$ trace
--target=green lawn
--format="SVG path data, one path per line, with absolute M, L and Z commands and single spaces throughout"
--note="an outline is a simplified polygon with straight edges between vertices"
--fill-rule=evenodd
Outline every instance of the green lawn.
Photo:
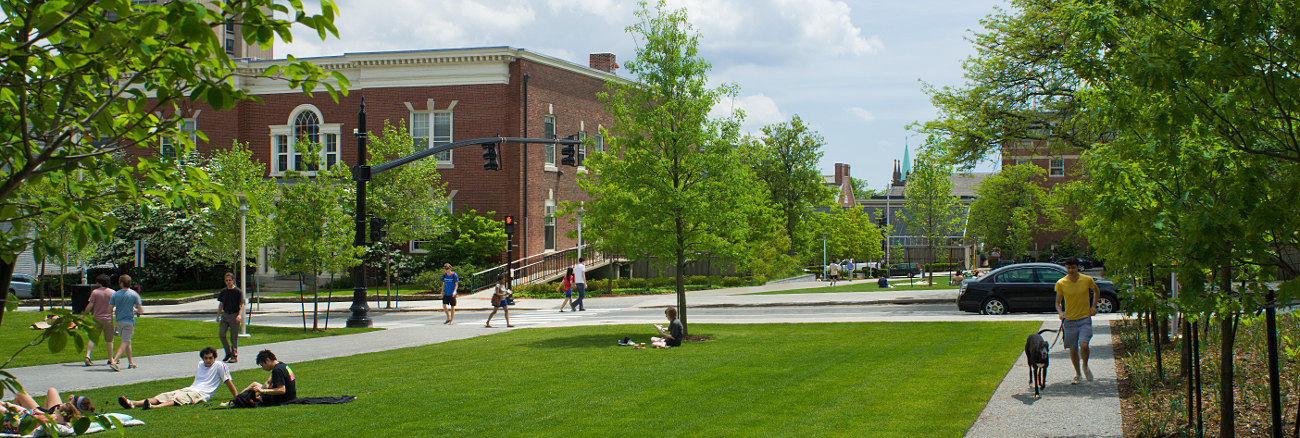
M 206 289 L 202 290 L 192 290 L 170 291 L 159 291 L 155 292 L 147 291 L 143 294 L 141 294 L 142 299 L 172 299 L 185 298 L 198 295 L 203 295 L 205 294 L 215 296 L 219 289 Z
M 831 286 L 775 291 L 751 293 L 745 295 L 768 294 L 793 294 L 816 293 L 845 292 L 901 291 L 922 290 L 943 290 L 950 289 L 955 290 L 959 286 L 949 286 L 946 281 L 941 282 L 936 277 L 936 285 L 930 285 L 921 284 L 917 285 L 899 285 L 895 282 L 891 280 L 891 287 L 886 289 L 879 288 L 875 280 L 868 280 L 856 281 L 849 284 L 843 284 L 832 287 Z
M 405 286 L 394 286 L 392 290 L 392 295 L 409 295 L 427 291 L 426 289 L 410 285 Z M 377 293 L 382 296 L 388 293 L 384 286 L 379 286 L 369 285 L 367 295 L 373 297 Z M 299 291 L 289 291 L 264 296 L 271 297 L 288 297 L 299 298 Z M 350 288 L 348 289 L 332 289 L 333 296 L 352 296 L 354 290 Z M 321 297 L 329 297 L 331 290 L 323 289 L 318 292 Z M 306 297 L 313 296 L 309 290 L 304 289 L 301 294 Z
M 139 356 L 199 350 L 208 345 L 220 349 L 221 343 L 217 337 L 218 327 L 215 321 L 198 322 L 155 318 L 139 318 L 132 345 L 134 355 Z M 0 364 L 40 334 L 37 330 L 30 329 L 29 324 L 43 319 L 43 314 L 36 312 L 6 312 L 0 330 Z M 327 333 L 304 333 L 301 328 L 272 327 L 252 325 L 247 328 L 253 339 L 241 341 L 241 349 L 246 352 L 258 350 L 243 346 L 323 336 L 364 332 L 376 329 L 331 328 Z M 51 354 L 44 344 L 29 348 L 13 360 L 8 367 L 16 367 L 81 361 L 85 352 L 77 352 L 72 341 L 60 354 Z M 98 364 L 103 364 L 105 359 L 104 348 L 97 344 L 92 357 Z
M 216 404 L 231 397 L 220 391 L 208 405 L 130 412 L 148 424 L 127 429 L 136 436 L 356 436 L 365 435 L 408 436 L 443 435 L 478 436 L 963 436 L 1019 353 L 1025 334 L 1039 327 L 1037 322 L 991 322 L 987 323 L 833 323 L 749 325 L 692 325 L 693 334 L 713 336 L 713 340 L 668 350 L 639 350 L 615 345 L 615 340 L 629 334 L 644 342 L 652 331 L 643 325 L 527 329 L 433 345 L 301 363 L 284 356 L 296 374 L 299 396 L 357 395 L 359 399 L 346 405 L 290 406 L 245 410 L 214 410 Z M 191 377 L 86 391 L 99 406 L 113 406 L 117 395 L 139 398 L 186 386 Z M 233 374 L 239 388 L 268 376 L 261 370 L 247 370 Z

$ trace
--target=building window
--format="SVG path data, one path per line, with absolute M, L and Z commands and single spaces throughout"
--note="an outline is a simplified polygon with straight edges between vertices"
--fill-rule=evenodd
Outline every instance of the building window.
M 592 154 L 596 154 L 603 153 L 605 150 L 604 140 L 603 135 L 597 134 L 594 138 Z
M 288 135 L 277 135 L 275 139 L 276 171 L 281 173 L 290 170 L 288 166 L 289 148 Z
M 188 138 L 188 144 L 193 146 L 197 139 L 197 123 L 195 119 L 184 119 L 181 124 L 181 131 L 179 136 L 165 133 L 159 136 L 160 148 L 161 154 L 166 157 L 174 157 L 178 156 L 182 148 L 176 146 L 183 146 L 176 143 L 178 139 L 182 141 Z
M 578 134 L 578 140 L 582 142 L 577 146 L 576 153 L 576 164 L 580 167 L 585 166 L 585 160 L 587 155 L 586 136 L 585 131 L 580 131 Z
M 555 217 L 556 209 L 556 203 L 552 200 L 547 200 L 544 211 L 544 250 L 553 252 L 556 248 L 556 221 Z
M 314 173 L 323 165 L 326 169 L 342 164 L 339 140 L 342 123 L 324 123 L 318 110 L 313 105 L 302 105 L 290 114 L 289 124 L 270 126 L 273 167 L 271 176 L 277 176 L 289 171 L 296 171 Z M 316 143 L 318 158 L 309 164 L 306 158 L 307 142 Z
M 452 129 L 453 118 L 451 111 L 422 111 L 412 113 L 411 134 L 417 149 L 425 149 L 444 145 L 453 142 Z M 445 151 L 435 155 L 438 164 L 450 165 L 452 161 L 452 151 Z
M 1049 160 L 1049 176 L 1064 176 L 1064 158 L 1054 157 Z
M 235 43 L 233 38 L 225 38 L 225 52 L 229 55 L 235 55 Z
M 556 144 L 544 144 L 544 166 L 556 167 Z M 556 128 L 554 115 L 547 115 L 544 119 L 544 138 L 549 139 L 556 139 Z

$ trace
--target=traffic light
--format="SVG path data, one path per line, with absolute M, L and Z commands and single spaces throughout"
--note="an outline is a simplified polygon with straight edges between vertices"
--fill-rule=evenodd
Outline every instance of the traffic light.
M 504 220 L 504 230 L 507 235 L 514 235 L 514 230 L 515 222 L 513 216 L 506 216 Z
M 564 144 L 561 150 L 562 157 L 561 162 L 562 165 L 572 166 L 577 167 L 576 152 L 576 146 L 571 144 Z M 574 140 L 578 139 L 576 134 L 564 138 L 567 140 Z
M 483 156 L 485 162 L 483 166 L 485 170 L 495 171 L 500 169 L 500 165 L 498 161 L 499 153 L 498 155 L 497 143 L 491 143 L 482 145 L 484 149 Z
M 370 240 L 373 242 L 382 242 L 386 237 L 386 219 L 379 217 L 371 217 L 370 222 Z

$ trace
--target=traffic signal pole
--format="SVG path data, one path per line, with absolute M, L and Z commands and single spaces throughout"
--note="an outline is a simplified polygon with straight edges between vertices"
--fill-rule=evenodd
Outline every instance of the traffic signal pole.
M 500 145 L 506 143 L 538 143 L 567 145 L 566 151 L 583 142 L 575 135 L 564 139 L 546 139 L 515 137 L 490 137 L 459 141 L 427 149 L 372 167 L 367 165 L 367 155 L 366 142 L 367 136 L 364 97 L 362 97 L 361 108 L 358 114 L 357 147 L 358 157 L 352 173 L 357 189 L 355 208 L 355 228 L 354 246 L 361 247 L 366 245 L 366 185 L 374 175 L 447 151 L 470 146 L 484 146 L 485 170 L 499 170 L 500 165 L 498 161 Z M 369 307 L 366 301 L 367 290 L 364 264 L 360 264 L 353 269 L 355 287 L 351 309 L 352 314 L 347 321 L 347 327 L 370 327 L 373 322 L 368 316 Z

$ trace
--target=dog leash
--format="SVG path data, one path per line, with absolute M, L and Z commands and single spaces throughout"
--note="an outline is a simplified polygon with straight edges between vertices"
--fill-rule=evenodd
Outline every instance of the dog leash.
M 1057 341 L 1059 341 L 1060 337 L 1061 337 L 1061 333 L 1063 330 L 1063 320 L 1061 326 L 1059 326 L 1057 330 L 1055 330 L 1057 334 L 1055 338 L 1049 347 L 1049 351 L 1050 351 L 1055 348 L 1054 347 Z

